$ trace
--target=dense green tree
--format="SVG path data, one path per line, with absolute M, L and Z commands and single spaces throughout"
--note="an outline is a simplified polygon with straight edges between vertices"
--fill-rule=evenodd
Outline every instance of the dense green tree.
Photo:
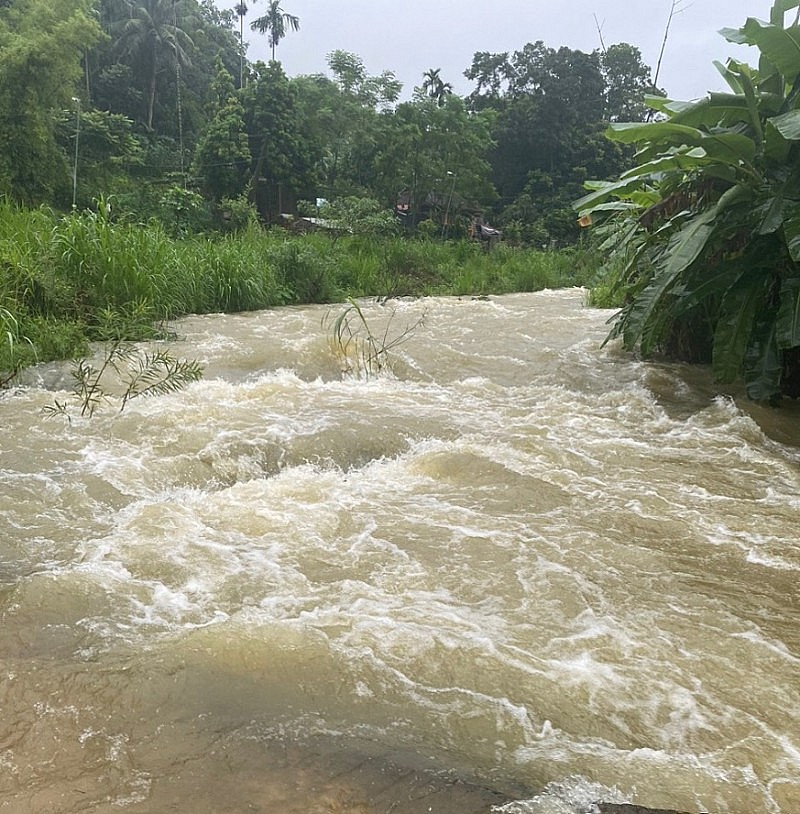
M 298 125 L 298 111 L 296 93 L 278 62 L 272 61 L 267 65 L 259 61 L 253 66 L 251 80 L 243 91 L 246 124 L 250 139 L 250 151 L 252 158 L 250 173 L 250 197 L 262 216 L 268 220 L 276 220 L 282 212 L 294 210 L 296 199 L 314 197 L 316 186 L 315 170 L 319 157 L 316 146 Z
M 399 105 L 377 158 L 379 184 L 377 188 L 383 200 L 396 204 L 400 193 L 409 206 L 408 217 L 413 224 L 423 217 L 432 217 L 443 225 L 451 223 L 456 215 L 481 211 L 494 201 L 496 194 L 489 179 L 490 169 L 487 159 L 492 144 L 491 127 L 494 116 L 491 112 L 470 114 L 462 98 L 449 94 L 442 105 L 419 89 L 412 101 Z
M 377 75 L 370 75 L 359 56 L 340 50 L 331 53 L 327 58 L 333 78 L 321 76 L 299 78 L 293 83 L 297 89 L 302 121 L 321 150 L 321 160 L 318 169 L 323 196 L 333 199 L 343 196 L 375 196 L 373 186 L 377 183 L 375 158 L 387 138 L 387 130 L 392 127 L 391 113 L 403 86 L 389 70 Z
M 115 194 L 120 204 L 145 218 L 159 211 L 159 199 L 166 184 L 186 184 L 185 172 L 194 153 L 198 137 L 209 125 L 207 106 L 216 73 L 216 61 L 219 57 L 230 74 L 239 75 L 240 50 L 234 27 L 234 12 L 217 9 L 212 0 L 183 0 L 175 9 L 177 23 L 191 39 L 191 60 L 180 64 L 170 57 L 167 43 L 164 64 L 157 72 L 151 126 L 147 125 L 147 99 L 149 89 L 140 51 L 120 49 L 110 32 L 107 41 L 88 51 L 87 70 L 91 91 L 89 100 L 95 108 L 124 116 L 134 121 L 134 131 L 141 144 L 142 162 L 131 167 L 131 179 L 122 192 L 115 184 Z M 105 31 L 117 33 L 131 18 L 133 11 L 126 0 L 99 0 L 100 20 Z
M 650 69 L 642 60 L 640 49 L 626 43 L 618 43 L 610 46 L 600 54 L 600 66 L 606 82 L 604 119 L 611 121 L 644 121 L 651 112 L 644 100 L 647 94 L 660 93 L 653 87 Z
M 71 162 L 57 144 L 55 132 L 57 116 L 64 109 L 77 110 L 78 102 L 72 100 L 81 84 L 83 51 L 101 38 L 101 31 L 93 16 L 91 0 L 13 0 L 0 9 L 0 193 L 29 204 L 69 201 Z
M 236 198 L 244 192 L 249 179 L 250 152 L 244 120 L 244 110 L 234 88 L 233 78 L 218 57 L 217 74 L 212 89 L 212 98 L 208 107 L 209 125 L 200 137 L 196 148 L 192 170 L 197 179 L 198 186 L 211 200 L 218 201 L 224 198 Z
M 587 177 L 609 177 L 622 168 L 625 152 L 619 145 L 603 145 L 602 133 L 606 120 L 639 114 L 650 71 L 642 64 L 637 50 L 624 44 L 612 46 L 603 54 L 596 52 L 589 54 L 563 47 L 556 50 L 536 41 L 512 53 L 491 54 L 479 51 L 465 75 L 478 85 L 468 99 L 473 110 L 493 109 L 498 113 L 493 133 L 496 145 L 491 155 L 492 177 L 500 197 L 496 209 L 502 225 L 513 223 L 517 232 L 535 242 L 571 242 L 579 236 L 571 204 Z
M 508 76 L 511 71 L 508 52 L 493 54 L 486 52 L 475 52 L 471 65 L 463 74 L 472 81 L 476 82 L 477 86 L 469 98 L 472 107 L 499 106 L 508 89 Z
M 363 61 L 359 56 L 343 50 L 336 50 L 328 55 L 328 64 L 336 83 L 344 94 L 352 97 L 363 107 L 369 109 L 389 110 L 400 96 L 402 85 L 396 78 L 392 71 L 386 70 L 378 75 L 369 75 Z
M 275 59 L 275 51 L 277 46 L 290 30 L 298 31 L 300 22 L 298 17 L 282 10 L 279 0 L 267 0 L 268 6 L 266 13 L 252 22 L 251 29 L 260 33 L 268 35 L 268 42 L 271 48 L 271 55 L 273 62 Z
M 234 6 L 234 10 L 238 18 L 239 22 L 240 61 L 240 74 L 239 72 L 240 87 L 244 86 L 244 59 L 245 55 L 244 36 L 244 19 L 248 11 L 248 6 L 246 2 L 240 1 Z
M 216 72 L 216 61 L 219 56 L 227 69 L 236 79 L 241 80 L 239 71 L 244 53 L 239 35 L 235 30 L 235 12 L 231 10 L 219 10 L 212 0 L 199 0 L 199 12 L 195 15 L 196 23 L 191 33 L 195 47 L 192 57 L 192 64 L 189 70 L 184 73 L 187 83 L 192 84 L 196 80 L 204 89 L 208 87 Z M 195 80 L 192 75 L 195 71 L 199 74 Z M 198 92 L 198 98 L 204 96 Z
M 128 187 L 131 172 L 139 168 L 143 160 L 142 145 L 133 133 L 133 121 L 121 115 L 92 109 L 77 112 L 78 122 L 74 110 L 63 110 L 56 120 L 56 137 L 65 154 L 70 155 L 75 162 L 77 203 L 79 207 L 89 205 L 93 199 L 112 195 Z M 79 138 L 76 151 L 75 139 L 78 134 Z
M 622 45 L 592 54 L 531 44 L 514 53 L 476 54 L 468 74 L 478 86 L 467 102 L 455 95 L 437 67 L 426 71 L 412 101 L 397 104 L 402 86 L 390 70 L 371 76 L 359 56 L 340 50 L 327 55 L 330 75 L 287 79 L 278 63 L 246 65 L 243 40 L 244 2 L 225 12 L 209 0 L 1 0 L 0 9 L 0 190 L 23 200 L 70 203 L 76 162 L 81 168 L 74 190 L 82 200 L 111 191 L 140 216 L 148 216 L 166 186 L 186 188 L 188 156 L 206 199 L 217 200 L 247 190 L 265 219 L 292 208 L 296 198 L 374 198 L 387 208 L 395 205 L 401 192 L 411 196 L 415 207 L 438 207 L 445 222 L 455 201 L 459 208 L 485 208 L 500 193 L 496 210 L 516 219 L 535 218 L 551 236 L 567 240 L 569 230 L 558 226 L 565 198 L 575 197 L 577 185 L 588 176 L 607 177 L 622 150 L 600 138 L 600 122 L 641 116 L 640 99 L 648 74 L 636 49 Z M 272 50 L 300 21 L 272 0 L 252 27 L 268 35 Z

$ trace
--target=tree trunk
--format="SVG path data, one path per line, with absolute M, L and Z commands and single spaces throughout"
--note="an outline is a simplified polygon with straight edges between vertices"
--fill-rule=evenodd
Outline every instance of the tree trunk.
M 147 124 L 148 129 L 152 131 L 152 124 L 154 112 L 154 104 L 156 92 L 157 66 L 156 55 L 152 54 L 152 63 L 148 97 Z

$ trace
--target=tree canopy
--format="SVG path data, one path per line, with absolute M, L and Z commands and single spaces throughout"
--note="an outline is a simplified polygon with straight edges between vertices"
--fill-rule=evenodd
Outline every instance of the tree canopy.
M 59 149 L 56 139 L 56 114 L 67 108 L 75 111 L 82 72 L 81 61 L 85 50 L 100 41 L 102 33 L 92 14 L 92 0 L 12 0 L 7 7 L 0 9 L 0 164 L 0 193 L 5 192 L 20 201 L 32 204 L 44 201 L 64 204 L 68 198 L 70 163 L 65 153 Z
M 408 226 L 429 218 L 448 223 L 442 234 L 455 235 L 476 212 L 507 229 L 517 240 L 570 242 L 577 236 L 573 216 L 564 216 L 568 201 L 588 176 L 610 177 L 619 170 L 625 150 L 606 143 L 600 135 L 606 122 L 641 117 L 649 73 L 636 48 L 622 43 L 592 54 L 534 43 L 504 54 L 477 53 L 466 73 L 477 85 L 469 97 L 460 97 L 438 67 L 429 68 L 409 95 L 389 68 L 372 73 L 358 55 L 339 49 L 330 50 L 326 74 L 288 78 L 275 57 L 277 47 L 290 30 L 302 35 L 299 19 L 276 0 L 253 0 L 222 11 L 210 0 L 3 0 L 0 17 L 0 192 L 21 203 L 88 206 L 95 197 L 113 195 L 119 208 L 145 219 L 161 212 L 166 202 L 202 201 L 212 219 L 224 200 L 248 199 L 263 220 L 272 222 L 302 199 L 364 197 L 392 211 L 402 202 Z M 251 5 L 260 12 L 250 28 L 267 36 L 273 59 L 268 63 L 247 60 L 243 20 Z

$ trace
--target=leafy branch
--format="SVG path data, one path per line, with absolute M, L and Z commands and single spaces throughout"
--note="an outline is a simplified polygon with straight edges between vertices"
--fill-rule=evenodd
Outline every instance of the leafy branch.
M 113 397 L 104 387 L 104 380 L 112 370 L 118 375 L 123 387 L 119 400 L 121 413 L 130 400 L 137 397 L 157 396 L 179 391 L 192 382 L 202 378 L 202 368 L 196 360 L 177 359 L 164 350 L 159 350 L 153 353 L 143 351 L 133 344 L 117 339 L 109 343 L 101 365 L 97 368 L 85 359 L 79 359 L 73 364 L 72 377 L 74 382 L 73 393 L 82 417 L 91 417 L 103 401 L 110 401 Z M 69 417 L 70 403 L 56 400 L 43 408 L 44 413 L 51 416 L 60 415 Z

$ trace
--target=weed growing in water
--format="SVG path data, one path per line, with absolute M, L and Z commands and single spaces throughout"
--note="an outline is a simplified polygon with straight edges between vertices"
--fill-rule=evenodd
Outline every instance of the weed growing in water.
M 18 351 L 21 344 L 31 342 L 20 331 L 19 323 L 15 316 L 5 308 L 0 307 L 0 358 L 4 362 L 0 372 L 0 388 L 6 387 L 17 375 L 24 362 L 24 358 Z
M 332 351 L 340 363 L 344 374 L 370 378 L 389 368 L 390 362 L 389 353 L 410 338 L 416 329 L 424 324 L 425 312 L 416 321 L 396 331 L 392 329 L 397 311 L 392 311 L 382 332 L 377 334 L 372 328 L 358 302 L 352 298 L 348 298 L 346 308 L 330 323 L 327 315 L 323 320 L 323 327 L 331 329 L 330 343 Z

